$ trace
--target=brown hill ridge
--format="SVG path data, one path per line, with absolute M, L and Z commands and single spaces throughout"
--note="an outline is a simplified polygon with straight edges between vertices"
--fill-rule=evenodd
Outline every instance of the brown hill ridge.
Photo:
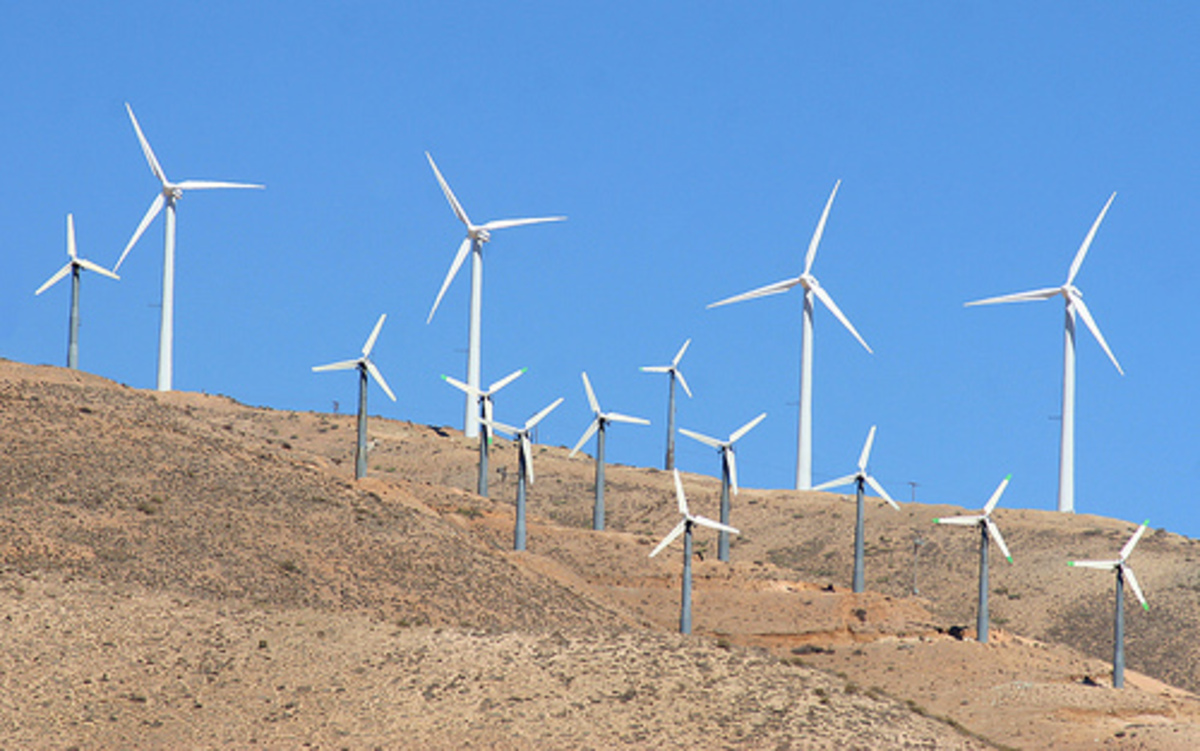
M 0 620 L 7 637 L 0 651 L 0 746 L 154 747 L 237 746 L 578 748 L 691 746 L 701 741 L 750 748 L 975 748 L 993 742 L 1012 747 L 1200 748 L 1200 702 L 1187 692 L 1134 673 L 1125 692 L 1105 688 L 1110 635 L 1111 580 L 1065 568 L 1066 556 L 1101 557 L 1120 545 L 1131 526 L 1114 520 L 1001 509 L 996 515 L 1020 565 L 993 567 L 994 640 L 987 646 L 947 635 L 974 620 L 974 537 L 932 527 L 931 519 L 951 509 L 906 503 L 900 513 L 872 506 L 868 514 L 868 585 L 873 591 L 855 596 L 836 586 L 848 581 L 853 506 L 834 494 L 744 490 L 735 502 L 736 537 L 730 566 L 711 560 L 712 539 L 698 537 L 696 637 L 677 636 L 679 550 L 650 561 L 649 548 L 675 522 L 669 474 L 647 469 L 610 467 L 608 533 L 590 532 L 591 462 L 566 459 L 565 449 L 537 446 L 538 482 L 531 490 L 530 552 L 511 552 L 514 446 L 497 440 L 491 500 L 474 495 L 474 445 L 452 430 L 372 419 L 371 478 L 352 482 L 352 417 L 255 409 L 222 397 L 136 391 L 87 374 L 0 361 Z M 1135 565 L 1155 609 L 1128 615 L 1130 667 L 1195 690 L 1197 591 L 1194 541 L 1159 531 L 1139 545 Z M 712 514 L 719 486 L 711 477 L 686 477 L 694 509 Z M 926 540 L 913 568 L 913 532 Z M 914 573 L 924 599 L 909 596 Z

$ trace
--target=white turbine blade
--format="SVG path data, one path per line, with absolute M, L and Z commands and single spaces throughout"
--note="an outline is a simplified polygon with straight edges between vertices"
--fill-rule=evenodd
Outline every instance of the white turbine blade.
M 523 431 L 520 435 L 520 449 L 524 458 L 527 482 L 532 485 L 534 481 L 534 473 L 532 455 L 531 442 L 528 434 Z
M 1081 297 L 1071 294 L 1070 300 L 1073 306 L 1083 320 L 1086 326 L 1091 332 L 1116 368 L 1123 376 L 1124 374 L 1123 370 L 1103 336 L 1098 326 L 1095 322 L 1086 305 Z
M 168 180 L 143 133 L 130 105 L 126 102 L 126 108 L 145 156 L 152 171 L 156 177 L 164 186 L 168 185 Z
M 647 425 L 651 425 L 650 421 L 646 419 L 613 412 L 603 413 L 603 417 L 606 421 L 613 422 L 618 422 L 630 424 Z
M 1080 268 L 1085 257 L 1098 229 L 1108 210 L 1116 196 L 1116 192 L 1113 192 L 1094 222 L 1079 249 L 1070 267 L 1067 280 L 1065 285 L 1071 285 Z
M 975 526 L 986 517 L 978 515 L 972 515 L 968 516 L 959 516 L 936 518 L 932 521 L 936 524 L 947 524 L 965 526 Z
M 185 180 L 175 185 L 175 187 L 181 190 L 214 189 L 265 189 L 265 185 L 259 184 L 253 184 L 222 181 L 198 180 Z
M 767 413 L 764 412 L 735 431 L 730 436 L 728 442 L 731 444 L 737 441 L 751 430 L 766 417 Z
M 113 279 L 119 280 L 120 278 L 117 274 L 89 260 L 80 258 L 74 261 L 83 268 Z
M 707 305 L 708 309 L 751 299 L 787 292 L 801 282 L 799 276 L 760 287 Z
M 1101 570 L 1113 570 L 1122 563 L 1118 560 L 1106 561 L 1086 560 L 1084 561 L 1068 561 L 1068 566 L 1074 567 L 1089 568 Z
M 483 419 L 488 423 L 492 420 L 494 412 L 494 403 L 490 396 L 484 396 L 481 398 L 482 404 Z
M 686 496 L 682 484 L 679 471 L 676 467 L 673 471 L 674 484 L 679 512 L 686 517 L 690 516 Z
M 492 430 L 510 436 L 516 436 L 521 433 L 521 429 L 490 419 L 484 419 L 480 420 L 486 423 Z
M 859 470 L 865 472 L 866 467 L 868 462 L 876 431 L 876 426 L 873 425 L 870 429 L 859 458 L 858 465 Z
M 857 481 L 859 474 L 852 474 L 829 481 L 813 487 L 812 490 L 817 491 L 822 491 L 851 484 Z
M 565 400 L 560 397 L 525 422 L 524 428 L 527 432 L 535 426 L 551 412 L 561 404 Z
M 441 173 L 429 152 L 427 150 L 425 153 L 445 196 L 450 204 L 452 209 L 460 221 L 469 228 L 472 227 L 469 218 Z
M 728 465 L 731 491 L 733 495 L 738 495 L 738 488 L 736 462 L 736 455 L 731 445 L 726 447 L 722 451 L 722 455 Z
M 703 516 L 693 515 L 689 517 L 692 522 L 703 526 L 733 534 L 740 534 L 739 530 L 733 527 L 708 518 Z
M 889 495 L 879 482 L 873 477 L 867 474 L 864 478 L 866 482 L 873 490 L 896 510 L 900 510 L 900 508 L 896 502 Z
M 681 535 L 686 531 L 687 519 L 684 519 L 676 525 L 668 535 L 650 552 L 649 557 L 654 557 L 660 552 L 668 546 Z
M 848 319 L 837 306 L 827 291 L 819 285 L 814 285 L 812 290 L 821 301 L 859 342 L 868 352 L 873 354 L 874 353 Z
M 816 229 L 811 239 L 805 258 L 804 274 L 809 274 L 814 261 L 818 246 L 822 237 L 830 210 L 835 197 L 840 186 L 840 178 L 835 185 L 826 204 Z
M 1129 556 L 1140 539 L 1148 528 L 1148 520 L 1146 520 L 1132 536 L 1122 549 L 1119 555 L 1120 561 L 1125 561 Z
M 372 331 L 362 349 L 362 354 L 364 358 L 369 356 L 372 350 L 377 338 L 386 319 L 387 313 L 381 315 Z
M 67 250 L 69 257 L 73 260 L 77 259 L 77 251 L 73 215 L 69 213 L 67 216 Z
M 1037 301 L 1049 299 L 1061 293 L 1061 288 L 1046 288 L 1004 295 L 972 301 L 964 304 L 966 307 L 1014 302 Z
M 1149 611 L 1149 606 L 1138 583 L 1135 575 L 1131 567 L 1126 564 L 1121 564 L 1124 577 L 1130 586 L 1141 605 L 1144 610 Z
M 601 412 L 598 402 L 586 373 L 587 372 L 582 372 L 581 374 L 589 405 L 594 413 L 599 416 Z
M 470 235 L 463 240 L 458 249 L 454 259 L 440 289 L 427 319 L 427 324 L 430 323 L 443 297 L 452 281 L 466 258 L 471 246 L 472 240 Z
M 693 397 L 692 393 L 681 370 L 675 370 L 674 373 L 683 389 L 689 398 Z
M 1002 537 L 997 525 L 990 519 L 985 519 L 985 523 L 988 533 L 996 543 L 1010 564 L 1012 562 L 1012 556 Z
M 527 371 L 527 368 L 521 368 L 499 380 L 491 384 L 488 389 L 488 394 L 494 394 L 523 374 Z
M 469 395 L 477 397 L 479 396 L 479 392 L 467 384 L 452 377 L 445 375 L 441 375 L 442 379 L 454 387 Z
M 365 364 L 368 371 L 392 401 L 396 401 L 396 397 L 386 382 L 382 374 L 374 363 L 369 360 L 365 360 Z
M 683 344 L 673 360 L 671 366 L 677 368 L 679 363 L 690 345 L 691 339 L 689 338 Z
M 148 226 L 162 209 L 165 202 L 163 194 L 159 193 L 153 201 L 121 255 L 113 270 L 117 271 L 127 255 L 137 242 Z
M 998 503 L 1011 478 L 1011 473 L 1003 479 L 986 504 L 982 512 L 982 516 L 988 516 Z
M 71 272 L 74 263 L 70 261 L 62 267 L 35 291 L 35 296 L 39 295 L 59 281 Z
M 644 372 L 659 373 L 667 373 L 671 371 L 671 366 L 641 366 L 640 370 Z
M 320 372 L 344 370 L 349 370 L 358 367 L 360 361 L 356 359 L 354 360 L 341 361 L 319 366 L 314 366 L 312 369 L 313 372 Z
M 562 221 L 568 218 L 564 216 L 555 216 L 553 217 L 546 217 L 502 220 L 495 220 L 485 223 L 481 228 L 488 231 L 492 231 L 496 230 L 529 225 Z
M 598 416 L 591 423 L 577 443 L 569 453 L 568 458 L 572 458 L 587 441 L 597 430 L 600 424 L 600 420 Z
M 714 448 L 720 449 L 724 446 L 724 442 L 714 438 L 686 429 L 680 428 L 679 432 L 688 437 Z

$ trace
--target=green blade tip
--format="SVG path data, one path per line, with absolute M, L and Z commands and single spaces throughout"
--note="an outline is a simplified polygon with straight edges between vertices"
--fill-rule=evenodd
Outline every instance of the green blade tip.
M 1142 605 L 1143 609 L 1147 612 L 1149 611 L 1149 607 L 1147 603 L 1142 603 Z

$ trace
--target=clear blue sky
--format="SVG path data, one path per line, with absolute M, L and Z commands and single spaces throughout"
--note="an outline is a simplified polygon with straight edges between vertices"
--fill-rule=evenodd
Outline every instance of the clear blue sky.
M 1054 509 L 1062 367 L 1062 301 L 964 310 L 966 300 L 1062 283 L 1074 252 L 1111 191 L 1119 193 L 1076 282 L 1128 375 L 1121 377 L 1082 328 L 1078 348 L 1077 509 L 1200 535 L 1197 383 L 1200 185 L 1199 11 L 1194 4 L 732 3 L 8 3 L 0 13 L 0 356 L 29 363 L 65 363 L 68 285 L 34 298 L 33 291 L 65 261 L 65 214 L 74 212 L 82 255 L 112 265 L 157 191 L 122 105 L 130 102 L 169 177 L 265 182 L 267 191 L 188 193 L 179 207 L 175 386 L 277 408 L 350 411 L 357 388 L 351 373 L 311 374 L 310 366 L 356 355 L 379 313 L 389 313 L 374 357 L 401 399 L 396 405 L 372 388 L 371 413 L 461 428 L 461 395 L 437 377 L 465 374 L 467 273 L 456 279 L 431 326 L 424 319 L 463 234 L 422 156 L 429 149 L 474 220 L 566 213 L 567 223 L 499 231 L 485 251 L 483 365 L 485 384 L 523 366 L 530 371 L 497 397 L 497 418 L 517 423 L 559 395 L 568 399 L 543 425 L 542 441 L 572 445 L 590 419 L 578 373 L 586 368 L 605 408 L 651 418 L 653 427 L 614 426 L 609 457 L 627 465 L 662 463 L 667 380 L 637 368 L 667 362 L 686 337 L 695 340 L 682 365 L 696 397 L 680 401 L 678 425 L 721 436 L 764 410 L 770 416 L 739 445 L 744 487 L 790 487 L 794 471 L 800 293 L 706 311 L 706 303 L 799 273 L 804 250 L 833 182 L 843 179 L 814 271 L 876 352 L 868 356 L 823 308 L 816 315 L 814 481 L 850 472 L 870 424 L 880 426 L 871 469 L 896 498 L 925 500 L 979 507 L 1006 472 L 1014 474 L 1004 505 Z M 139 388 L 154 386 L 163 229 L 159 218 L 125 262 L 120 283 L 89 274 L 83 284 L 82 368 Z M 682 468 L 716 474 L 716 452 L 680 437 Z

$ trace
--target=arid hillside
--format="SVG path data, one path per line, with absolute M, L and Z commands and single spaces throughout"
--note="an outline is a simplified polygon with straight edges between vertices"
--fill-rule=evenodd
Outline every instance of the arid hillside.
M 1133 528 L 1112 520 L 1003 509 L 996 514 L 1018 562 L 993 566 L 993 641 L 986 646 L 962 639 L 959 627 L 974 625 L 975 536 L 930 523 L 954 509 L 905 504 L 899 513 L 872 502 L 868 514 L 868 593 L 848 593 L 853 505 L 835 494 L 744 490 L 736 500 L 732 564 L 715 562 L 715 538 L 697 536 L 695 637 L 680 637 L 677 630 L 680 546 L 649 560 L 650 547 L 676 522 L 670 475 L 651 469 L 610 467 L 608 532 L 590 531 L 592 464 L 557 447 L 537 446 L 528 553 L 511 552 L 516 446 L 499 438 L 494 446 L 491 500 L 474 495 L 474 445 L 454 430 L 372 418 L 370 478 L 352 481 L 353 418 L 253 408 L 223 397 L 137 391 L 87 374 L 0 361 L 0 596 L 6 639 L 0 650 L 0 747 L 295 747 L 682 748 L 698 744 L 751 748 L 1200 747 L 1200 702 L 1184 688 L 1196 689 L 1194 542 L 1162 531 L 1146 536 L 1133 560 L 1153 609 L 1128 613 L 1130 668 L 1127 691 L 1108 690 L 1112 581 L 1098 572 L 1069 570 L 1067 556 L 1110 556 Z M 685 482 L 695 510 L 715 516 L 717 480 L 687 474 Z M 914 533 L 924 540 L 914 566 Z

